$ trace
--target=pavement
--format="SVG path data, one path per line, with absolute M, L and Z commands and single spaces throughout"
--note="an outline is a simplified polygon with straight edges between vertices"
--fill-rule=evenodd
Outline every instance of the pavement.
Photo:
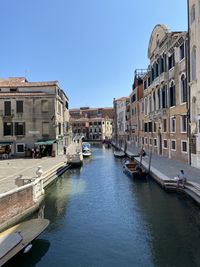
M 22 175 L 24 179 L 25 178 L 33 178 L 37 177 L 36 172 L 38 168 L 38 166 L 41 166 L 44 173 L 53 167 L 57 165 L 62 162 L 67 161 L 66 159 L 66 155 L 62 155 L 54 157 L 34 158 L 35 159 L 30 158 L 8 159 L 0 160 L 0 194 L 11 190 L 18 187 L 15 183 L 15 179 Z
M 151 168 L 153 168 L 163 174 L 170 179 L 173 179 L 178 174 L 181 169 L 183 169 L 186 175 L 187 175 L 188 181 L 196 183 L 200 185 L 200 169 L 191 166 L 186 163 L 181 162 L 175 159 L 171 159 L 157 155 L 157 154 L 152 153 L 151 162 Z M 128 145 L 127 149 L 127 153 L 130 155 L 135 155 L 139 153 L 140 152 L 139 148 L 138 148 L 133 145 Z M 149 163 L 150 156 L 148 151 L 146 151 L 147 155 L 146 156 L 142 158 L 142 163 L 147 163 L 144 165 L 148 165 Z

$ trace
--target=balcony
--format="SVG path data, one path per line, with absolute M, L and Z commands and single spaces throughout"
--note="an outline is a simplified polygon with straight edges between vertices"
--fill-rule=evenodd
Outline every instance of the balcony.
M 160 118 L 167 115 L 167 109 L 165 108 L 157 110 L 156 110 L 149 113 L 149 117 L 152 121 L 153 120 L 157 118 Z

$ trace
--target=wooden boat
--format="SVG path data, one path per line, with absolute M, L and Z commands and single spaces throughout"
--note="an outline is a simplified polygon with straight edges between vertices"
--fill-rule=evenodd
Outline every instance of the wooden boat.
M 113 152 L 115 157 L 121 158 L 125 157 L 125 153 L 122 151 L 115 150 L 114 152 Z
M 125 173 L 134 178 L 146 178 L 146 172 L 137 162 L 133 161 L 131 162 L 125 162 L 123 166 L 124 170 Z
M 41 234 L 49 224 L 49 220 L 45 219 L 33 219 L 21 223 L 14 226 L 0 233 L 0 267 L 4 264 L 19 252 L 23 250 L 25 251 L 23 252 L 28 252 L 32 246 L 31 242 Z

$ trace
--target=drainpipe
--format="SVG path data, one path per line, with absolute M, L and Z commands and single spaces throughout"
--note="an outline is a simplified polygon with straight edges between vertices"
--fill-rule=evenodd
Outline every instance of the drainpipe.
M 187 0 L 187 11 L 188 27 L 186 43 L 186 68 L 187 78 L 186 76 L 187 82 L 187 100 L 186 104 L 187 110 L 187 126 L 188 144 L 189 142 L 188 151 L 188 162 L 190 166 L 191 164 L 191 148 L 190 144 L 191 140 L 191 104 L 190 81 L 190 21 L 189 12 L 190 14 L 189 5 L 189 0 Z

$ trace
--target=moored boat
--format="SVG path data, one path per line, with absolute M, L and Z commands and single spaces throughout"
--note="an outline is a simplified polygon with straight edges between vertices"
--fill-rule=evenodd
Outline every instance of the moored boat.
M 130 176 L 134 178 L 146 178 L 147 173 L 146 172 L 137 162 L 133 161 L 130 162 L 128 161 L 123 164 L 124 172 Z
M 115 157 L 121 158 L 125 157 L 125 153 L 123 151 L 115 150 L 113 153 Z
M 89 143 L 83 142 L 82 145 L 82 153 L 83 157 L 90 157 L 92 153 L 91 152 L 91 145 Z
M 25 253 L 29 251 L 32 247 L 31 242 L 39 236 L 45 229 L 49 224 L 49 220 L 45 219 L 33 219 L 18 224 L 0 233 L 0 267 L 4 264 L 14 256 L 18 253 L 23 250 Z

